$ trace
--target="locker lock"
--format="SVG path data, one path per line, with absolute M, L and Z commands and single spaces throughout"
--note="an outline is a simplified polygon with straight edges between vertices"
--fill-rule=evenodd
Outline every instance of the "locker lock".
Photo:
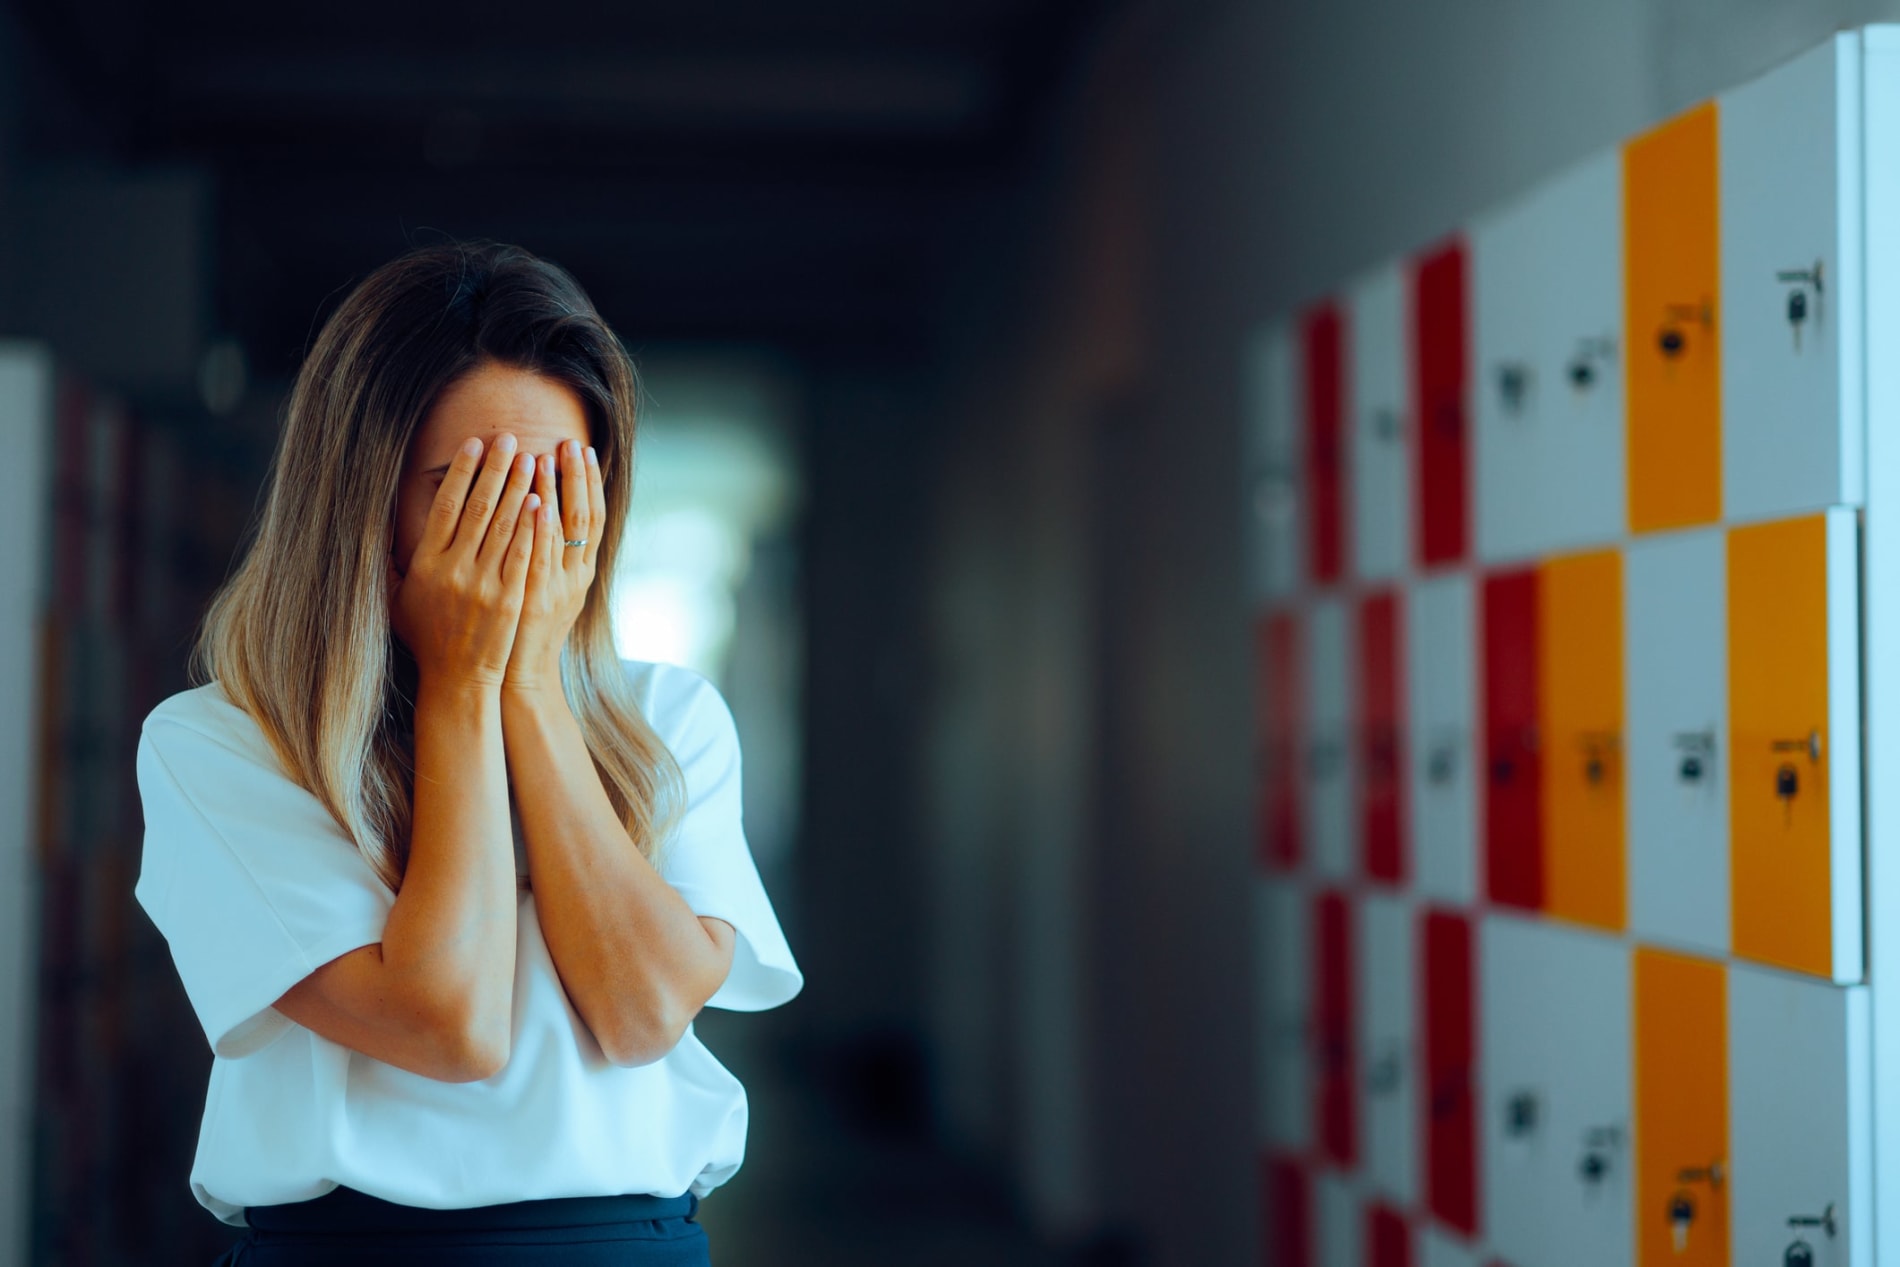
M 1794 340 L 1796 351 L 1800 348 L 1801 327 L 1810 316 L 1810 291 L 1813 297 L 1814 317 L 1819 318 L 1819 304 L 1823 292 L 1822 263 L 1818 259 L 1810 269 L 1779 270 L 1776 275 L 1779 282 L 1792 288 L 1786 297 L 1786 314 Z
M 1446 740 L 1435 744 L 1427 754 L 1426 773 L 1429 782 L 1435 786 L 1443 787 L 1451 782 L 1456 773 L 1457 759 L 1457 748 L 1454 741 Z
M 1673 359 L 1681 355 L 1688 343 L 1683 328 L 1688 323 L 1699 323 L 1705 328 L 1713 328 L 1713 312 L 1711 303 L 1705 300 L 1699 304 L 1671 304 L 1665 310 L 1665 321 L 1658 335 L 1658 346 L 1666 357 Z
M 1381 406 L 1370 413 L 1370 430 L 1375 438 L 1387 442 L 1396 441 L 1400 434 L 1400 419 L 1398 411 L 1390 406 Z
M 1785 1250 L 1783 1267 L 1814 1267 L 1814 1255 L 1813 1248 L 1805 1240 L 1797 1239 Z
M 1584 1142 L 1585 1150 L 1579 1165 L 1579 1173 L 1584 1182 L 1592 1186 L 1602 1181 L 1610 1171 L 1613 1155 L 1623 1146 L 1624 1134 L 1620 1126 L 1614 1125 L 1593 1129 L 1585 1133 Z
M 1580 340 L 1577 352 L 1568 366 L 1568 376 L 1573 387 L 1578 390 L 1586 390 L 1595 384 L 1599 363 L 1608 361 L 1614 350 L 1614 345 L 1611 339 L 1599 336 Z
M 1506 363 L 1497 367 L 1497 383 L 1499 395 L 1507 412 L 1513 415 L 1521 414 L 1532 385 L 1532 372 L 1529 366 L 1519 363 Z
M 1584 773 L 1586 781 L 1593 787 L 1602 784 L 1610 770 L 1610 764 L 1620 746 L 1620 736 L 1610 732 L 1583 733 L 1580 740 L 1584 751 Z
M 1387 1052 L 1369 1066 L 1366 1083 L 1368 1092 L 1374 1095 L 1386 1095 L 1395 1092 L 1399 1087 L 1403 1078 L 1404 1063 L 1401 1053 L 1396 1048 Z
M 1775 779 L 1775 791 L 1778 798 L 1791 801 L 1797 794 L 1799 785 L 1798 772 L 1793 764 L 1784 762 L 1777 767 Z
M 1678 769 L 1680 781 L 1687 783 L 1696 783 L 1703 779 L 1713 762 L 1716 741 L 1713 728 L 1698 732 L 1680 732 L 1674 738 L 1674 745 L 1681 753 Z
M 1526 1090 L 1515 1093 L 1506 1101 L 1506 1133 L 1513 1138 L 1523 1138 L 1535 1132 L 1539 1116 L 1539 1102 L 1534 1092 Z
M 1689 1230 L 1695 1218 L 1696 1208 L 1693 1197 L 1687 1191 L 1678 1191 L 1668 1200 L 1667 1215 L 1671 1229 L 1675 1251 L 1679 1254 L 1686 1249 Z

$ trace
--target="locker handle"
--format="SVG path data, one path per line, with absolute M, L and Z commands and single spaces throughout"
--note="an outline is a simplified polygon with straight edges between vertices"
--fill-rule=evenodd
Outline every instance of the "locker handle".
M 1837 1223 L 1834 1204 L 1830 1202 L 1819 1216 L 1791 1216 L 1788 1220 L 1788 1225 L 1795 1228 L 1808 1227 L 1817 1227 L 1823 1229 L 1828 1237 L 1833 1239 L 1837 1234 Z
M 1684 1184 L 1706 1182 L 1711 1188 L 1720 1189 L 1725 1181 L 1725 1170 L 1722 1161 L 1716 1161 L 1703 1168 L 1681 1168 L 1677 1174 L 1677 1182 Z
M 1815 729 L 1810 731 L 1806 737 L 1801 739 L 1778 740 L 1771 742 L 1771 750 L 1775 752 L 1805 752 L 1811 762 L 1819 762 L 1821 754 L 1821 737 L 1819 731 Z
M 1664 323 L 1658 334 L 1658 345 L 1664 355 L 1673 358 L 1681 354 L 1686 346 L 1686 340 L 1681 326 L 1688 323 L 1698 323 L 1706 329 L 1713 329 L 1713 306 L 1706 298 L 1698 304 L 1672 304 L 1666 306 Z

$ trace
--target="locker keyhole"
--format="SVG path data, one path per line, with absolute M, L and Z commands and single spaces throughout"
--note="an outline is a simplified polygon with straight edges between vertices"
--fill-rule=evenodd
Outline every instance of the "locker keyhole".
M 1437 746 L 1430 752 L 1427 762 L 1427 778 L 1433 785 L 1442 787 L 1450 783 L 1454 776 L 1456 768 L 1455 748 L 1449 742 Z
M 1593 1151 L 1585 1154 L 1579 1166 L 1580 1177 L 1588 1184 L 1593 1186 L 1601 1182 L 1607 1173 L 1609 1166 L 1608 1159 L 1601 1153 Z
M 1682 757 L 1679 769 L 1679 775 L 1682 781 L 1692 783 L 1700 781 L 1704 771 L 1702 760 L 1699 756 L 1691 754 Z
M 1506 1131 L 1512 1138 L 1522 1138 L 1531 1134 L 1536 1130 L 1539 1115 L 1537 1098 L 1533 1092 L 1521 1091 L 1511 1097 L 1506 1104 Z
M 1658 346 L 1664 356 L 1673 359 L 1682 353 L 1686 345 L 1686 340 L 1682 330 L 1671 326 L 1663 328 L 1658 337 Z
M 1530 369 L 1522 364 L 1507 364 L 1499 367 L 1497 373 L 1499 395 L 1507 412 L 1516 416 L 1522 412 L 1530 390 Z
M 1792 328 L 1796 351 L 1800 348 L 1801 327 L 1808 317 L 1808 297 L 1804 290 L 1795 290 L 1790 293 L 1787 300 L 1787 318 Z
M 1379 440 L 1389 442 L 1398 440 L 1400 430 L 1399 412 L 1389 407 L 1382 407 L 1373 412 L 1371 425 L 1374 436 Z
M 1580 390 L 1589 388 L 1595 382 L 1595 369 L 1588 359 L 1580 357 L 1569 366 L 1569 375 L 1572 385 Z
M 1789 1246 L 1784 1255 L 1784 1267 L 1814 1267 L 1814 1253 L 1812 1248 L 1805 1240 L 1797 1240 Z

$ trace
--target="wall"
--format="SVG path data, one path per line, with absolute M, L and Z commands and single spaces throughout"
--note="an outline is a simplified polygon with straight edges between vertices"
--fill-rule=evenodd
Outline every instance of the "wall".
M 1834 28 L 1900 17 L 1893 0 L 1782 5 L 1755 0 L 1607 0 L 1589 5 L 1463 0 L 1425 6 L 1348 0 L 1326 5 L 1227 3 L 1122 6 L 1086 59 L 1043 146 L 1045 181 L 969 235 L 966 284 L 946 313 L 942 363 L 949 453 L 938 508 L 933 588 L 942 688 L 924 742 L 936 887 L 936 1096 L 940 1115 L 965 1146 L 1007 1160 L 1025 1206 L 1052 1235 L 1115 1234 L 1140 1259 L 1179 1266 L 1259 1261 L 1253 1149 L 1249 863 L 1252 738 L 1241 541 L 1241 351 L 1249 329 L 1381 259 L 1416 247 L 1578 159 L 1821 40 Z

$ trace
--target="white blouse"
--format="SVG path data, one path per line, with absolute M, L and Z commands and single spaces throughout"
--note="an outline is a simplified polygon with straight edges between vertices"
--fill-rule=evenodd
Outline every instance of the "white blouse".
M 689 1029 L 659 1062 L 625 1069 L 607 1061 L 560 985 L 529 890 L 519 895 L 511 1057 L 505 1068 L 484 1082 L 447 1083 L 402 1070 L 320 1037 L 271 1006 L 294 983 L 346 951 L 379 941 L 395 898 L 314 795 L 291 780 L 253 720 L 213 683 L 166 698 L 145 720 L 136 758 L 146 833 L 135 896 L 164 937 L 215 1055 L 190 1186 L 196 1199 L 226 1224 L 245 1226 L 243 1207 L 315 1199 L 341 1184 L 402 1205 L 444 1209 L 567 1196 L 706 1193 L 732 1176 L 743 1159 L 748 1110 L 744 1090 Z M 697 914 L 727 920 L 737 931 L 733 966 L 709 1005 L 750 1012 L 792 999 L 803 983 L 742 834 L 738 737 L 724 699 L 703 676 L 676 666 L 626 661 L 644 715 L 682 767 L 687 800 L 662 873 Z M 517 868 L 528 871 L 516 818 Z

